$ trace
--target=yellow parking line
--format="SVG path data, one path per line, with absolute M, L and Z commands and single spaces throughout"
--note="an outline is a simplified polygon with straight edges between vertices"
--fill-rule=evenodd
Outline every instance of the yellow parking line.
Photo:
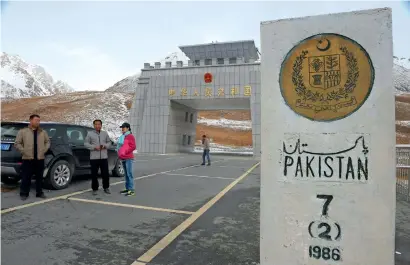
M 87 189 L 85 190 L 79 191 L 59 196 L 46 199 L 34 202 L 21 205 L 1 210 L 1 214 L 3 214 L 22 209 L 54 201 L 62 199 L 66 199 L 69 197 L 85 193 L 91 191 L 91 189 Z M 200 166 L 198 164 L 194 165 L 180 168 L 151 174 L 139 177 L 134 178 L 134 180 L 137 180 L 146 178 L 166 173 L 173 172 L 185 169 Z M 120 182 L 111 183 L 110 186 L 119 185 L 117 184 L 125 183 L 125 181 L 118 181 Z M 215 163 L 223 161 L 223 160 L 213 162 Z
M 139 205 L 125 204 L 112 202 L 93 200 L 78 198 L 76 198 L 70 197 L 69 200 L 82 202 L 91 203 L 101 204 L 106 205 L 123 207 L 141 209 L 148 210 L 165 212 L 174 213 L 185 214 L 192 215 L 194 212 L 179 210 L 161 208 L 153 207 Z
M 134 262 L 130 265 L 142 265 L 146 263 L 150 262 L 164 249 L 178 236 L 184 231 L 191 225 L 220 199 L 230 190 L 242 180 L 250 174 L 261 162 L 258 162 L 244 173 L 243 175 L 238 178 L 226 187 L 219 193 L 213 198 L 204 205 L 197 211 L 164 237 Z

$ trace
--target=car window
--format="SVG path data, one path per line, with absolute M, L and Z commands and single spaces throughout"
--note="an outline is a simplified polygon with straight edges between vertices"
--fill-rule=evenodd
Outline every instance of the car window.
M 15 138 L 17 135 L 20 129 L 27 127 L 27 124 L 3 124 L 2 122 L 1 127 L 1 138 Z
M 49 126 L 44 126 L 43 128 L 47 133 L 49 137 L 50 138 L 54 138 L 52 137 L 56 136 L 57 131 L 57 127 L 56 126 L 52 126 L 48 125 Z
M 68 127 L 67 130 L 67 135 L 70 143 L 80 144 L 84 144 L 84 140 L 86 136 L 85 134 L 85 130 L 81 129 L 83 128 L 73 127 Z

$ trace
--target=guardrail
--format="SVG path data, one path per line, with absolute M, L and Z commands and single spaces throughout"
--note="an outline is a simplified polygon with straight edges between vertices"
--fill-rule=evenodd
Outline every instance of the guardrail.
M 396 145 L 396 181 L 397 179 L 396 186 L 396 190 L 397 196 L 406 200 L 410 202 L 410 184 L 409 186 L 410 178 L 410 145 Z

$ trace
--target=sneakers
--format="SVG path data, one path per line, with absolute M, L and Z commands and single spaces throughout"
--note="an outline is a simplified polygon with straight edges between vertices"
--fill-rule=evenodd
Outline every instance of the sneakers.
M 98 191 L 97 190 L 93 190 L 92 194 L 95 195 L 99 194 L 98 193 Z
M 211 166 L 211 163 L 208 163 L 207 166 Z
M 103 190 L 105 191 L 104 192 L 107 194 L 111 194 L 110 189 L 108 188 Z
M 124 195 L 127 196 L 134 196 L 135 194 L 135 192 L 133 191 L 129 191 Z
M 122 191 L 121 190 L 120 194 L 124 195 L 128 193 L 128 190 L 126 189 Z
M 28 196 L 24 195 L 20 195 L 21 200 L 25 201 L 26 199 L 27 201 Z

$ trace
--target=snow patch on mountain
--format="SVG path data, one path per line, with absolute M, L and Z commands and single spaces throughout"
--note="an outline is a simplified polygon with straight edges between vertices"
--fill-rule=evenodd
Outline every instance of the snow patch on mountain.
M 393 68 L 393 83 L 396 93 L 397 94 L 406 93 L 410 93 L 410 69 L 394 63 Z
M 41 66 L 27 63 L 20 57 L 16 55 L 12 55 L 2 52 L 0 58 L 1 67 L 0 71 L 1 81 L 1 98 L 9 99 L 12 98 L 23 98 L 39 96 L 45 96 L 63 93 L 73 92 L 75 90 L 67 84 L 61 81 L 55 82 L 52 76 Z
M 134 93 L 136 90 L 138 85 L 138 81 L 140 76 L 140 74 L 135 74 L 137 75 L 130 76 L 123 79 L 119 81 L 112 86 L 105 90 L 105 91 L 110 92 L 119 92 Z
M 410 58 L 401 57 L 393 56 L 394 63 L 405 68 L 410 69 Z
M 173 66 L 177 64 L 177 61 L 182 61 L 184 65 L 187 65 L 189 60 L 189 58 L 181 51 L 177 52 L 175 52 L 171 53 L 164 58 L 158 61 L 159 63 L 160 61 L 162 65 L 163 64 L 166 62 L 171 62 L 172 67 Z
M 223 118 L 219 119 L 213 119 L 199 118 L 197 121 L 198 124 L 200 124 L 208 126 L 224 128 L 227 128 L 235 130 L 248 131 L 252 129 L 252 124 L 251 120 L 241 120 L 243 121 L 237 120 L 230 120 Z

